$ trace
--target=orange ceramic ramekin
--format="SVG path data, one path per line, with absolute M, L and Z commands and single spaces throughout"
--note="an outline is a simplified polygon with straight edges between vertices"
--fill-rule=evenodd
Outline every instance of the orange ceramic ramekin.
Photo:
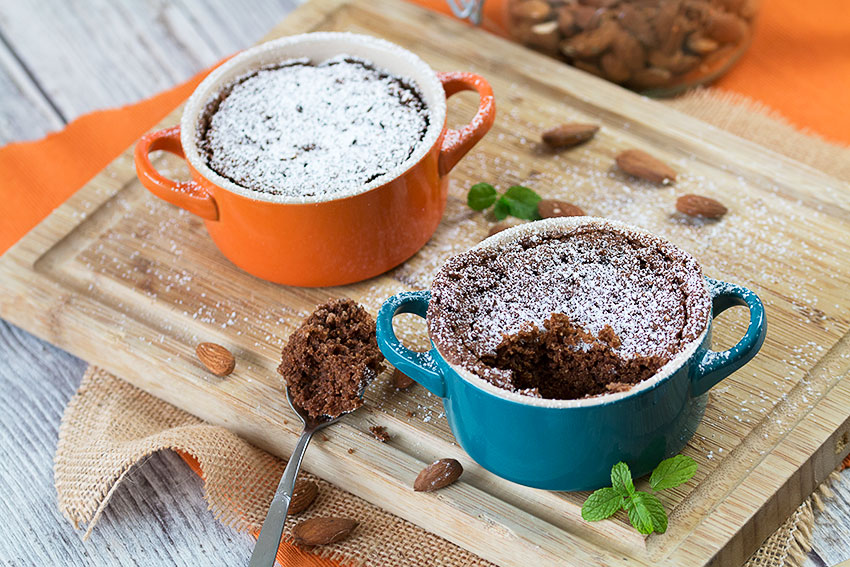
M 204 219 L 209 234 L 222 253 L 236 265 L 255 276 L 278 283 L 301 286 L 326 286 L 350 283 L 378 275 L 403 262 L 421 248 L 433 234 L 444 212 L 450 170 L 488 131 L 496 117 L 492 89 L 482 77 L 464 72 L 436 73 L 416 55 L 389 42 L 368 36 L 345 33 L 321 32 L 287 37 L 252 48 L 223 63 L 200 84 L 186 104 L 179 126 L 147 134 L 136 144 L 135 161 L 139 179 L 153 194 Z M 400 167 L 369 184 L 352 188 L 343 197 L 288 199 L 243 188 L 208 168 L 196 145 L 196 125 L 207 100 L 224 85 L 255 68 L 289 59 L 305 57 L 318 62 L 343 53 L 365 58 L 399 76 L 410 78 L 419 86 L 430 113 L 429 126 L 417 150 Z M 459 130 L 446 129 L 446 98 L 461 90 L 477 90 L 481 103 L 471 123 Z M 163 177 L 150 163 L 149 152 L 160 149 L 185 158 L 193 181 L 177 182 Z

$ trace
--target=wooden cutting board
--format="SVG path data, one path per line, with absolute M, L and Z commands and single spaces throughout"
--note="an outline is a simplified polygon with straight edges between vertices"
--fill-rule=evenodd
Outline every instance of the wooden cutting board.
M 289 288 L 257 280 L 234 267 L 215 249 L 200 220 L 149 195 L 136 179 L 129 149 L 0 259 L 0 316 L 208 421 L 224 426 L 284 458 L 294 446 L 299 423 L 286 405 L 276 367 L 282 342 L 314 306 L 330 297 L 349 296 L 375 312 L 385 298 L 397 291 L 427 288 L 433 271 L 450 255 L 466 249 L 485 236 L 491 220 L 465 206 L 465 188 L 484 180 L 505 188 L 517 182 L 580 205 L 589 213 L 637 224 L 676 242 L 700 259 L 707 275 L 740 283 L 757 291 L 767 305 L 769 328 L 766 344 L 753 362 L 711 390 L 705 418 L 685 452 L 700 463 L 692 482 L 661 495 L 671 519 L 668 533 L 642 538 L 621 516 L 591 525 L 580 520 L 579 509 L 587 493 L 555 493 L 517 486 L 480 469 L 454 442 L 438 401 L 418 386 L 399 393 L 389 386 L 386 373 L 369 389 L 367 406 L 327 432 L 307 453 L 305 468 L 339 486 L 501 565 L 739 565 L 850 452 L 850 292 L 850 187 L 826 175 L 658 104 L 493 36 L 401 2 L 322 0 L 303 5 L 268 37 L 317 30 L 347 30 L 384 37 L 416 52 L 438 70 L 472 70 L 490 79 L 497 96 L 498 118 L 492 131 L 455 170 L 444 220 L 427 246 L 404 265 L 383 276 L 354 285 L 322 289 Z M 675 166 L 681 177 L 673 187 L 660 188 L 622 176 L 612 164 L 616 152 L 631 147 L 645 148 Z M 592 143 L 552 155 L 537 144 L 540 129 L 565 121 L 596 122 L 603 128 Z M 410 489 L 417 472 L 432 459 L 451 456 L 465 464 L 463 481 L 435 494 L 416 494 Z M 674 213 L 675 197 L 692 191 L 717 197 L 731 210 L 720 222 L 687 221 Z M 195 357 L 193 348 L 203 340 L 226 344 L 238 357 L 237 371 L 223 380 L 208 374 Z M 730 345 L 743 333 L 744 317 L 734 309 L 715 323 L 715 349 Z M 474 96 L 460 95 L 450 100 L 450 124 L 461 124 L 475 112 Z M 401 318 L 398 331 L 413 345 L 427 345 L 421 320 Z M 388 444 L 377 443 L 367 431 L 371 425 L 385 425 L 392 438 Z M 162 157 L 158 166 L 176 172 L 180 162 Z M 176 124 L 180 112 L 174 112 L 162 125 Z

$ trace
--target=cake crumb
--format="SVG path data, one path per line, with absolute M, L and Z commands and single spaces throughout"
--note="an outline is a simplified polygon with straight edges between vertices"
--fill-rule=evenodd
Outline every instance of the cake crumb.
M 375 438 L 379 441 L 383 443 L 388 443 L 390 439 L 390 434 L 386 431 L 386 427 L 382 426 L 375 425 L 370 427 L 369 430 Z

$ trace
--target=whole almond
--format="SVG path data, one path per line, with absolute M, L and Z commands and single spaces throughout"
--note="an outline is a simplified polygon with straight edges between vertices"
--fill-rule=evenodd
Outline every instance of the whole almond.
M 718 43 L 714 40 L 704 36 L 699 33 L 693 33 L 687 38 L 686 45 L 689 50 L 697 54 L 702 55 L 712 52 L 718 48 Z
M 634 72 L 629 82 L 630 85 L 638 89 L 648 89 L 660 87 L 669 83 L 672 78 L 672 74 L 669 70 L 656 67 L 649 67 Z
M 408 388 L 413 385 L 415 381 L 396 368 L 393 373 L 391 378 L 391 382 L 393 386 L 398 390 L 403 390 Z
M 587 61 L 577 60 L 571 64 L 576 68 L 593 75 L 600 77 L 605 78 L 605 74 L 599 65 Z
M 492 225 L 488 231 L 488 237 L 494 235 L 507 229 L 512 228 L 513 225 L 503 221 Z
M 511 10 L 511 15 L 518 19 L 537 22 L 545 20 L 551 13 L 551 6 L 546 2 L 542 0 L 526 0 L 513 6 Z
M 606 11 L 582 4 L 574 4 L 569 6 L 572 10 L 575 26 L 582 30 L 592 29 L 597 26 L 600 16 Z
M 588 30 L 580 33 L 565 41 L 561 46 L 561 51 L 566 55 L 570 57 L 589 58 L 595 57 L 607 49 L 612 43 L 619 32 L 619 26 L 613 21 L 607 20 L 601 24 L 598 28 Z
M 687 194 L 679 197 L 676 203 L 676 209 L 680 212 L 689 216 L 702 217 L 712 219 L 718 219 L 725 215 L 728 211 L 727 207 L 715 199 L 695 194 Z
M 532 26 L 526 39 L 525 43 L 540 50 L 553 54 L 557 54 L 558 49 L 560 42 L 560 34 L 558 30 L 558 25 L 556 21 L 547 21 Z
M 629 32 L 645 46 L 653 46 L 656 42 L 655 33 L 650 19 L 646 12 L 638 7 L 629 4 L 625 4 L 617 14 L 617 19 L 621 26 Z
M 623 83 L 629 79 L 631 75 L 631 71 L 626 62 L 611 51 L 602 55 L 600 59 L 600 65 L 607 79 L 616 83 Z
M 295 484 L 292 497 L 289 504 L 288 514 L 293 515 L 298 514 L 308 509 L 315 500 L 318 494 L 318 486 L 315 482 L 302 479 L 298 479 Z
M 235 368 L 235 359 L 232 353 L 224 347 L 215 343 L 206 342 L 199 344 L 196 348 L 196 353 L 201 362 L 205 365 L 210 372 L 219 376 L 225 376 L 230 374 Z
M 743 40 L 748 32 L 748 26 L 742 19 L 732 14 L 718 11 L 713 16 L 708 23 L 706 32 L 709 37 L 720 43 L 737 43 Z
M 541 199 L 537 204 L 538 212 L 542 218 L 570 217 L 573 216 L 585 216 L 586 213 L 579 207 L 570 203 L 563 201 L 551 199 Z
M 346 539 L 357 526 L 358 522 L 352 519 L 336 517 L 315 517 L 301 522 L 294 527 L 292 531 L 292 535 L 296 543 L 303 546 L 310 546 L 325 545 L 337 542 Z
M 575 16 L 570 8 L 572 7 L 568 5 L 560 8 L 557 21 L 559 31 L 565 36 L 569 36 L 575 33 L 576 30 L 575 25 Z
M 448 458 L 438 460 L 432 463 L 421 471 L 414 482 L 414 490 L 418 492 L 431 492 L 445 487 L 456 481 L 461 475 L 463 471 L 463 467 L 457 460 Z
M 611 46 L 611 52 L 605 55 L 613 56 L 620 60 L 630 73 L 640 70 L 644 67 L 645 59 L 645 51 L 643 45 L 634 36 L 621 29 L 616 35 Z
M 542 133 L 542 139 L 545 144 L 552 148 L 565 148 L 578 145 L 592 139 L 599 129 L 599 125 L 578 123 L 565 123 L 547 130 Z
M 657 183 L 664 184 L 668 184 L 676 180 L 676 172 L 667 165 L 644 151 L 635 149 L 631 149 L 621 152 L 616 158 L 616 163 L 623 171 L 633 176 Z

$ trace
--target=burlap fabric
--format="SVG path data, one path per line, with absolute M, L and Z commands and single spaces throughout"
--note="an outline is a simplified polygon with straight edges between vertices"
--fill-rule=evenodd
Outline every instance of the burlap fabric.
M 55 481 L 60 509 L 75 526 L 85 524 L 88 532 L 93 528 L 112 494 L 127 472 L 157 450 L 174 449 L 195 458 L 203 472 L 205 497 L 217 519 L 240 530 L 256 530 L 260 525 L 283 469 L 282 461 L 254 447 L 223 428 L 210 425 L 98 369 L 90 368 L 65 413 L 60 429 L 55 464 Z M 298 519 L 319 515 L 341 515 L 359 520 L 361 524 L 349 540 L 316 550 L 320 554 L 349 565 L 467 566 L 491 564 L 448 542 L 304 472 L 320 486 L 320 495 L 312 509 Z M 850 150 L 800 132 L 741 97 L 704 90 L 666 103 L 673 107 L 818 168 L 845 181 L 850 180 Z M 798 566 L 808 550 L 813 519 L 812 507 L 820 502 L 818 494 L 801 506 L 748 561 L 748 567 Z M 387 533 L 393 533 L 393 546 L 385 545 Z

